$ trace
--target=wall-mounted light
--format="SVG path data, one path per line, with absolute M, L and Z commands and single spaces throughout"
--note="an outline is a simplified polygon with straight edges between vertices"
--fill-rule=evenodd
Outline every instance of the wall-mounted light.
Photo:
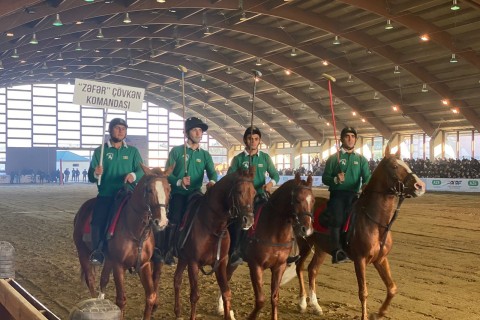
M 399 66 L 397 64 L 394 69 L 394 74 L 400 74 Z
M 255 64 L 257 66 L 261 66 L 262 64 L 262 62 L 260 58 L 257 58 Z
M 350 73 L 347 79 L 347 83 L 353 83 L 354 81 L 351 74 Z
M 429 91 L 427 87 L 427 85 L 425 82 L 422 86 L 421 92 L 425 93 Z
M 292 48 L 291 51 L 290 56 L 294 57 L 297 56 L 297 53 L 295 48 Z
M 337 45 L 341 44 L 340 40 L 339 39 L 338 35 L 336 35 L 333 42 L 332 43 L 332 44 Z
M 18 59 L 19 57 L 19 55 L 17 49 L 15 48 L 12 53 L 11 57 L 15 59 Z
M 98 33 L 96 37 L 100 39 L 103 38 L 104 38 L 104 36 L 101 28 L 99 28 Z

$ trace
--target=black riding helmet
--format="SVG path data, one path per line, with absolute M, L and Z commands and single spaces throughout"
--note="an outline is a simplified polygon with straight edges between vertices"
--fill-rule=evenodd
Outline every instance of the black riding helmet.
M 252 127 L 248 127 L 245 131 L 243 136 L 243 140 L 246 144 L 246 140 L 248 136 L 248 135 L 253 134 L 257 134 L 261 139 L 261 131 L 255 126 L 254 125 L 252 129 Z
M 346 133 L 350 133 L 354 134 L 355 138 L 357 138 L 357 131 L 352 127 L 344 127 L 346 128 L 342 129 L 341 134 L 341 140 L 343 140 L 343 138 L 348 134 Z
M 185 120 L 185 131 L 187 135 L 189 131 L 194 128 L 201 128 L 203 132 L 206 132 L 208 129 L 208 125 L 198 118 L 196 117 L 191 117 Z
M 127 129 L 128 127 L 128 126 L 125 120 L 120 118 L 115 118 L 111 120 L 109 124 L 109 133 L 112 134 L 112 132 L 113 128 L 117 125 L 121 125 L 126 127 Z

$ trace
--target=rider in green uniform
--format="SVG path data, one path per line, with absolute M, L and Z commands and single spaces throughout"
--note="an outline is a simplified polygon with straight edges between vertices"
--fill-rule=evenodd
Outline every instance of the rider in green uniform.
M 101 183 L 97 185 L 98 189 L 98 193 L 92 215 L 91 227 L 92 247 L 93 251 L 90 258 L 91 263 L 95 265 L 99 265 L 103 264 L 104 257 L 102 251 L 102 244 L 104 240 L 109 214 L 114 201 L 115 196 L 119 190 L 123 188 L 126 184 L 133 189 L 133 183 L 138 182 L 144 173 L 140 165 L 143 161 L 137 148 L 127 145 L 125 141 L 128 126 L 125 120 L 120 118 L 115 118 L 110 121 L 109 126 L 110 140 L 104 144 L 103 162 L 100 158 L 101 152 L 101 147 L 95 149 L 88 172 L 89 181 L 96 184 L 101 175 Z
M 250 163 L 256 167 L 256 171 L 253 183 L 257 193 L 255 203 L 255 208 L 267 201 L 265 192 L 270 193 L 273 186 L 277 184 L 279 180 L 279 174 L 273 163 L 269 155 L 259 150 L 261 139 L 261 131 L 256 127 L 250 127 L 245 130 L 243 138 L 244 143 L 246 147 L 244 151 L 234 157 L 228 170 L 227 174 L 237 171 L 240 168 L 248 170 Z M 230 265 L 235 266 L 240 265 L 243 261 L 240 254 L 239 249 L 240 240 L 242 237 L 241 223 L 237 221 L 229 226 L 229 230 L 231 241 L 229 253 L 230 255 Z M 270 176 L 270 181 L 266 184 L 266 172 Z
M 186 162 L 184 159 L 185 145 L 173 147 L 170 152 L 166 164 L 167 168 L 175 164 L 173 172 L 169 175 L 168 180 L 171 186 L 171 198 L 169 204 L 169 225 L 164 233 L 164 250 L 165 264 L 170 265 L 174 265 L 172 242 L 176 228 L 182 220 L 186 210 L 188 203 L 189 196 L 196 192 L 200 192 L 203 182 L 205 171 L 209 180 L 207 184 L 207 188 L 213 186 L 217 180 L 217 174 L 214 167 L 213 159 L 208 151 L 200 148 L 200 142 L 204 132 L 208 131 L 208 125 L 204 123 L 199 119 L 195 117 L 190 117 L 185 122 L 185 134 L 187 138 L 186 147 Z M 187 169 L 185 172 L 185 161 Z
M 350 211 L 353 202 L 356 198 L 361 186 L 367 184 L 371 176 L 371 172 L 369 168 L 368 160 L 362 155 L 354 152 L 355 144 L 357 140 L 357 131 L 351 127 L 346 127 L 341 132 L 341 149 L 338 155 L 334 154 L 329 157 L 326 162 L 325 170 L 322 177 L 323 184 L 329 186 L 330 196 L 327 208 L 330 215 L 328 223 L 330 231 L 332 250 L 332 263 L 338 263 L 348 261 L 347 255 L 343 250 L 340 241 L 340 234 L 342 225 L 344 224 Z

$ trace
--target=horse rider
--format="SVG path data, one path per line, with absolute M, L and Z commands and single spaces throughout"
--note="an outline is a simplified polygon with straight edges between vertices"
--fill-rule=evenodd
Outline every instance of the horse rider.
M 156 242 L 162 244 L 162 254 L 159 258 L 158 253 L 154 259 L 164 259 L 165 264 L 172 266 L 175 262 L 173 256 L 173 240 L 177 226 L 182 220 L 187 208 L 189 198 L 192 194 L 201 192 L 205 171 L 209 180 L 206 186 L 207 189 L 213 186 L 217 180 L 217 175 L 212 157 L 208 151 L 200 148 L 200 142 L 204 132 L 208 131 L 208 125 L 195 117 L 189 117 L 185 122 L 184 133 L 187 139 L 185 145 L 180 145 L 172 148 L 168 156 L 166 167 L 175 166 L 173 172 L 168 176 L 168 180 L 172 188 L 169 206 L 169 225 L 166 230 L 159 233 L 156 238 Z M 186 161 L 184 161 L 184 151 L 186 154 Z
M 93 251 L 90 257 L 90 262 L 95 265 L 103 265 L 104 257 L 102 250 L 105 235 L 109 217 L 116 194 L 120 190 L 128 183 L 133 189 L 133 184 L 139 181 L 144 174 L 140 164 L 144 162 L 137 148 L 128 145 L 125 141 L 128 126 L 125 120 L 120 118 L 113 118 L 109 124 L 109 130 L 110 138 L 104 145 L 103 162 L 100 158 L 101 154 L 101 146 L 95 149 L 88 172 L 89 181 L 93 183 L 98 182 L 101 176 L 101 183 L 97 184 L 98 192 L 92 215 L 91 228 L 92 247 Z
M 266 153 L 259 150 L 261 142 L 261 131 L 255 126 L 246 129 L 243 136 L 243 141 L 245 145 L 244 151 L 235 156 L 232 160 L 229 168 L 227 174 L 237 171 L 239 168 L 248 169 L 250 164 L 256 167 L 256 171 L 253 183 L 256 191 L 255 204 L 255 209 L 268 201 L 266 192 L 271 193 L 272 188 L 279 182 L 279 174 L 273 163 L 271 157 Z M 245 236 L 246 232 L 241 230 L 241 221 L 236 221 L 229 226 L 229 230 L 231 241 L 229 253 L 230 257 L 230 265 L 237 266 L 243 263 L 240 252 L 240 247 L 241 239 Z M 267 184 L 266 180 L 266 173 L 268 173 L 270 180 Z
M 332 263 L 336 263 L 345 262 L 349 260 L 347 255 L 342 248 L 340 236 L 341 236 L 341 228 L 346 221 L 351 209 L 352 204 L 361 188 L 368 182 L 371 176 L 368 160 L 362 155 L 353 151 L 357 140 L 357 131 L 352 127 L 345 127 L 341 132 L 340 138 L 341 144 L 341 148 L 337 153 L 332 155 L 327 159 L 322 179 L 323 184 L 329 186 L 330 196 L 327 206 L 329 214 L 328 224 L 330 232 L 332 251 Z

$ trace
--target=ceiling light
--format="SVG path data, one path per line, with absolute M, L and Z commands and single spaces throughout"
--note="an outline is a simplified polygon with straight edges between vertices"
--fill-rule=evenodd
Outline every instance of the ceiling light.
M 291 75 L 291 71 L 289 69 L 285 69 L 285 74 L 287 75 Z
M 429 91 L 427 87 L 427 85 L 425 82 L 422 86 L 421 92 L 425 93 Z
M 44 62 L 41 68 L 41 69 L 46 70 L 48 69 L 46 62 Z
M 341 44 L 338 36 L 336 35 L 333 42 L 332 43 L 332 44 L 337 45 Z
M 239 20 L 242 21 L 246 21 L 247 19 L 245 11 L 242 11 L 242 12 L 241 16 Z
M 83 0 L 86 2 L 90 3 L 94 2 L 94 0 Z
M 452 5 L 450 9 L 453 11 L 459 10 L 460 8 L 461 7 L 457 4 L 457 0 L 453 0 L 452 3 Z
M 96 37 L 100 39 L 103 38 L 104 38 L 104 36 L 102 32 L 102 30 L 103 29 L 99 28 L 98 33 Z
M 224 104 L 227 105 L 229 105 L 229 101 L 226 99 Z
M 354 82 L 351 74 L 349 74 L 347 81 L 347 83 L 353 83 Z
M 17 49 L 15 48 L 12 53 L 11 57 L 17 59 L 19 58 L 19 55 Z
M 297 53 L 295 48 L 292 48 L 291 51 L 290 56 L 294 57 L 297 56 Z
M 364 124 L 366 122 L 365 118 L 362 118 L 361 120 Z
M 358 114 L 354 111 L 352 111 L 352 116 L 356 116 Z
M 53 23 L 53 26 L 62 26 L 63 24 L 61 20 L 60 21 L 60 16 L 57 12 L 56 17 Z
M 132 21 L 129 16 L 129 13 L 125 13 L 125 16 L 123 22 L 124 23 L 128 24 L 132 22 Z
M 77 42 L 77 47 L 76 45 L 75 51 L 82 51 L 81 44 L 80 46 L 80 42 Z
M 329 64 L 327 60 L 322 60 L 322 65 L 326 66 L 330 65 Z
M 373 100 L 374 99 L 375 100 L 379 100 L 380 98 L 378 94 L 378 92 L 374 92 Z
M 226 72 L 225 70 L 226 74 L 230 74 L 228 75 L 232 74 L 232 70 L 231 67 L 227 67 L 227 68 Z
M 390 30 L 393 29 L 393 24 L 392 24 L 390 19 L 388 19 L 386 24 L 385 27 L 386 30 Z
M 430 38 L 428 34 L 422 34 L 420 37 L 421 40 L 425 42 L 430 40 Z
M 204 75 L 201 76 L 201 81 L 204 82 L 206 81 L 206 79 Z
M 206 28 L 205 26 L 204 35 L 210 35 L 213 33 L 209 30 L 211 29 L 207 26 Z
M 310 82 L 309 86 L 309 90 L 314 90 L 315 88 L 312 82 L 311 84 Z
M 253 102 L 253 97 L 252 94 L 249 98 L 249 100 L 248 100 L 250 103 Z
M 255 63 L 256 66 L 261 66 L 262 64 L 260 57 L 259 59 L 258 57 Z
M 60 52 L 56 60 L 61 61 L 63 61 L 62 53 Z
M 6 35 L 8 37 L 13 37 L 14 35 L 14 33 L 12 32 L 6 32 L 5 36 Z
M 3 70 L 4 68 L 2 60 L 0 60 L 0 70 Z
M 397 105 L 393 105 L 392 107 L 393 111 L 398 111 L 398 106 Z
M 158 3 L 164 3 L 167 1 L 163 0 L 157 0 Z
M 29 43 L 32 44 L 36 45 L 37 43 L 38 45 L 38 39 L 37 41 L 36 35 L 37 34 L 33 33 L 32 37 Z
M 458 114 L 459 113 L 459 109 L 457 108 L 451 108 L 451 110 L 454 114 Z
M 447 99 L 442 99 L 441 101 L 443 105 L 449 105 L 449 100 Z
M 450 61 L 450 63 L 457 63 L 458 61 L 456 58 L 456 54 L 454 53 L 452 53 Z
M 394 74 L 400 74 L 399 66 L 397 64 L 394 69 Z

